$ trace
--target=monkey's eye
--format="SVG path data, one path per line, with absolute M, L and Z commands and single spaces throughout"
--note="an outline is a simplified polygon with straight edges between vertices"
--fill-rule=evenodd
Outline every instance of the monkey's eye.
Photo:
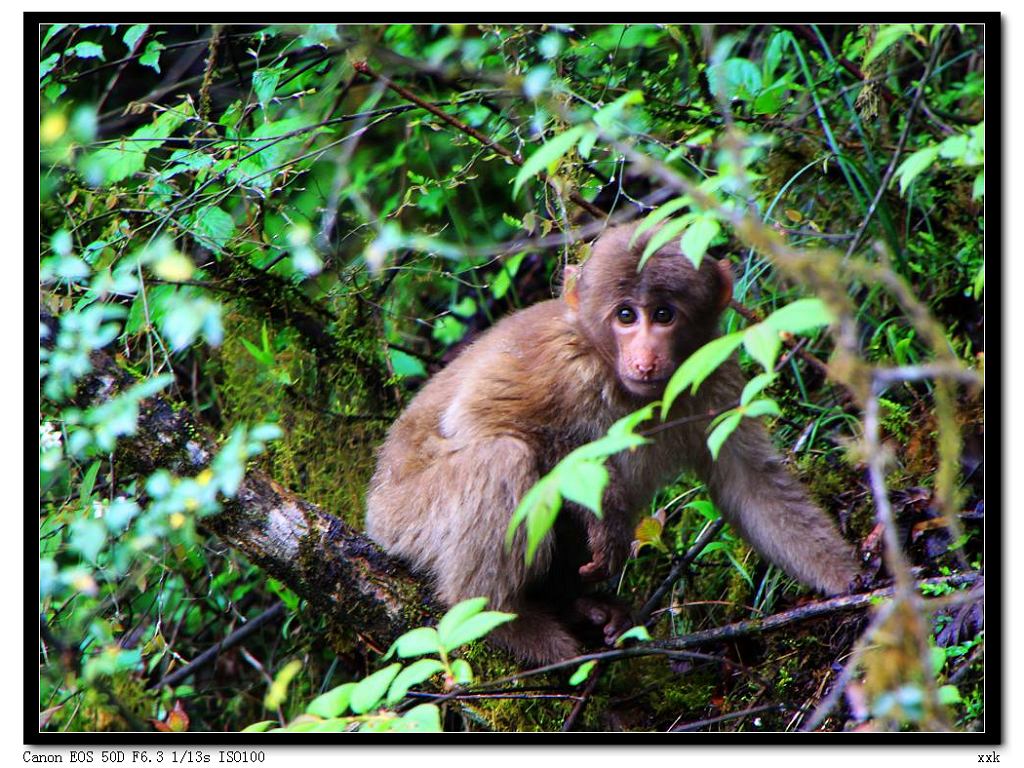
M 624 325 L 631 325 L 636 321 L 637 317 L 635 310 L 627 306 L 621 306 L 616 312 L 616 316 L 619 322 Z
M 660 324 L 669 324 L 674 320 L 675 314 L 674 310 L 670 307 L 657 307 L 652 314 L 652 322 Z

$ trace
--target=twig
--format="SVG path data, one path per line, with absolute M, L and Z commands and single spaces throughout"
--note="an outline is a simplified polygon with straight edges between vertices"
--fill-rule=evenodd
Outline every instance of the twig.
M 523 166 L 524 160 L 518 155 L 476 129 L 421 98 L 413 92 L 377 72 L 364 61 L 354 63 L 354 67 L 357 71 L 382 83 L 399 95 L 433 114 L 458 130 L 475 139 L 480 143 L 505 158 L 518 167 Z M 607 213 L 575 192 L 568 194 L 570 200 L 598 219 L 603 219 Z M 554 186 L 554 180 L 542 173 L 538 175 L 547 183 Z
M 867 592 L 841 596 L 803 605 L 793 609 L 761 618 L 741 621 L 711 629 L 639 646 L 679 650 L 714 642 L 719 642 L 747 635 L 758 634 L 809 619 L 836 613 L 867 608 L 880 599 L 893 597 L 895 590 L 893 586 Z M 959 586 L 973 583 L 982 577 L 980 572 L 971 571 L 950 576 L 925 579 L 916 583 L 917 587 L 940 585 Z
M 976 371 L 963 368 L 956 364 L 934 363 L 927 363 L 918 365 L 876 369 L 872 371 L 872 376 L 876 384 L 880 386 L 910 381 L 940 378 L 955 380 L 965 384 L 974 385 L 982 385 L 984 381 L 983 376 Z
M 820 725 L 836 705 L 840 697 L 847 687 L 864 651 L 873 643 L 875 633 L 891 616 L 894 603 L 890 603 L 879 611 L 873 619 L 871 623 L 860 635 L 840 675 L 827 695 L 821 700 L 810 718 L 800 727 L 800 731 L 812 731 Z
M 669 573 L 640 610 L 637 617 L 637 624 L 643 624 L 649 627 L 656 621 L 651 616 L 665 595 L 685 572 L 690 565 L 704 549 L 718 534 L 724 526 L 725 522 L 723 518 L 719 518 L 708 525 L 698 536 L 695 542 L 684 555 L 675 559 Z
M 669 574 L 641 609 L 636 617 L 635 625 L 652 625 L 656 620 L 651 615 L 662 599 L 683 574 L 689 566 L 725 525 L 724 519 L 719 518 L 708 525 L 698 536 L 695 542 L 686 553 L 674 561 Z M 564 722 L 561 731 L 566 732 L 571 731 L 575 723 L 596 687 L 603 667 L 599 661 L 590 671 L 586 687 L 570 714 Z
M 946 33 L 944 29 L 939 39 L 935 43 L 926 68 L 919 81 L 905 119 L 905 124 L 896 148 L 874 197 L 857 231 L 846 252 L 846 258 L 850 257 L 858 248 L 877 207 L 888 186 L 895 172 L 897 163 L 908 139 L 914 116 L 922 100 L 926 84 L 937 61 Z
M 148 688 L 156 689 L 177 684 L 214 660 L 224 651 L 240 643 L 254 633 L 264 625 L 281 617 L 284 613 L 284 605 L 281 601 L 253 619 L 242 625 L 216 644 L 200 654 L 189 663 L 169 674 Z
M 575 726 L 576 722 L 596 688 L 600 677 L 601 663 L 597 662 L 590 672 L 586 687 L 574 705 L 570 713 L 566 718 L 561 728 L 561 732 L 571 732 Z
M 675 726 L 670 729 L 671 732 L 677 732 L 694 731 L 704 727 L 718 723 L 736 719 L 763 712 L 783 709 L 783 705 L 778 703 L 762 705 L 735 712 L 725 714 L 712 718 L 692 722 L 679 726 Z
M 791 349 L 793 353 L 809 364 L 819 372 L 827 377 L 829 372 L 828 365 L 812 353 L 797 344 L 797 340 L 793 338 L 785 338 L 783 343 Z M 763 318 L 756 312 L 746 307 L 735 299 L 731 299 L 729 306 L 751 324 L 756 324 L 762 322 Z

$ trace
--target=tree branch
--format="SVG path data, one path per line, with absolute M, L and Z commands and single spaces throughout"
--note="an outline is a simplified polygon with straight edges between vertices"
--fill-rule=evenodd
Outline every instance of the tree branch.
M 221 513 L 202 519 L 201 524 L 308 601 L 312 610 L 325 615 L 346 642 L 358 641 L 376 651 L 385 650 L 398 635 L 440 614 L 427 586 L 362 534 L 278 484 L 259 469 L 249 469 L 234 499 L 225 499 Z M 119 441 L 115 460 L 123 470 L 145 475 L 163 466 L 181 475 L 194 476 L 207 466 L 217 451 L 215 442 L 187 408 L 176 408 L 169 398 L 159 395 L 142 400 L 137 431 Z M 80 383 L 75 403 L 84 408 L 105 401 L 136 383 L 131 375 L 118 367 L 111 355 L 101 351 L 91 357 L 93 369 Z

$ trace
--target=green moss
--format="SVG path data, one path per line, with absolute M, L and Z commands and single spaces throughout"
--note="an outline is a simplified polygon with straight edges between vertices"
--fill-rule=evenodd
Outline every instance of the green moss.
M 888 433 L 904 442 L 908 440 L 910 421 L 909 409 L 899 403 L 883 398 L 879 398 L 879 402 L 882 407 L 882 426 Z
M 379 418 L 381 393 L 373 388 L 365 367 L 372 364 L 376 342 L 369 329 L 336 334 L 344 339 L 332 353 L 329 364 L 305 347 L 301 336 L 290 329 L 267 330 L 272 365 L 258 358 L 243 344 L 243 339 L 262 350 L 264 324 L 235 311 L 225 317 L 225 341 L 212 364 L 218 383 L 218 401 L 226 430 L 235 424 L 276 421 L 285 433 L 282 439 L 273 443 L 261 461 L 273 479 L 360 529 L 364 495 L 374 464 L 373 449 L 382 438 L 389 419 Z

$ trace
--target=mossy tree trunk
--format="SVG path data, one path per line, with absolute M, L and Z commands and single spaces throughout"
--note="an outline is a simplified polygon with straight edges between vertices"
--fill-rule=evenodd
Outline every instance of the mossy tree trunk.
M 426 585 L 359 532 L 285 488 L 257 468 L 249 468 L 234 499 L 225 499 L 221 513 L 202 519 L 202 525 L 309 602 L 312 609 L 326 616 L 338 636 L 361 642 L 370 650 L 384 651 L 398 635 L 435 617 L 439 613 Z M 136 433 L 120 439 L 115 457 L 120 472 L 144 475 L 162 467 L 184 476 L 194 476 L 207 466 L 217 450 L 216 442 L 188 409 L 160 395 L 142 400 Z M 103 403 L 136 382 L 105 352 L 92 355 L 93 370 L 80 383 L 77 400 L 82 407 Z

